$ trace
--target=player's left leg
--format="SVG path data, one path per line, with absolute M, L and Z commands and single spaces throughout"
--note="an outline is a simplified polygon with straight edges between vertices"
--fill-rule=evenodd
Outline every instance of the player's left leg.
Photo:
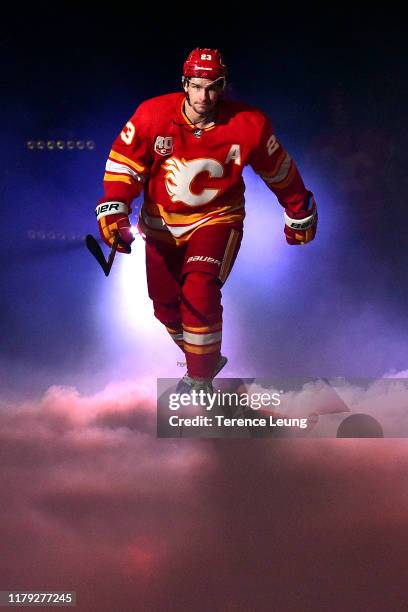
M 221 290 L 232 268 L 239 249 L 242 237 L 242 225 L 232 226 L 220 224 L 216 225 L 205 226 L 195 231 L 188 242 L 182 270 L 182 285 L 180 309 L 183 329 L 184 349 L 187 362 L 188 376 L 195 379 L 211 379 L 220 363 L 222 332 L 222 319 Z

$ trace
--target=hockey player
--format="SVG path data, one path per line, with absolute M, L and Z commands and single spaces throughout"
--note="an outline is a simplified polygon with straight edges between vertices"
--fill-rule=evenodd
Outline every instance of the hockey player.
M 222 319 L 221 290 L 232 268 L 240 246 L 243 231 L 245 187 L 242 176 L 243 167 L 249 163 L 273 192 L 284 209 L 284 230 L 287 242 L 292 245 L 303 245 L 315 237 L 317 218 L 316 206 L 312 193 L 306 189 L 295 163 L 277 139 L 268 118 L 258 109 L 242 103 L 225 99 L 223 95 L 226 83 L 227 69 L 218 50 L 199 47 L 190 53 L 184 64 L 182 82 L 183 91 L 160 96 L 142 102 L 114 142 L 107 161 L 104 179 L 104 195 L 98 203 L 96 212 L 101 236 L 109 247 L 118 231 L 120 236 L 119 251 L 126 252 L 134 238 L 130 230 L 129 216 L 132 200 L 144 190 L 144 201 L 139 214 L 138 228 L 146 243 L 146 264 L 148 291 L 153 303 L 155 317 L 163 323 L 171 337 L 185 353 L 187 372 L 179 389 L 211 389 L 211 380 L 226 363 L 226 358 L 221 355 Z

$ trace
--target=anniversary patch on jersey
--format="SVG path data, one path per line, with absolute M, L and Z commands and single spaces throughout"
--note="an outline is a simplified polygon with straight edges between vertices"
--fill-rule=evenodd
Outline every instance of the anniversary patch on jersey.
M 163 156 L 171 154 L 173 151 L 173 137 L 169 136 L 157 136 L 155 141 L 154 150 L 158 153 Z

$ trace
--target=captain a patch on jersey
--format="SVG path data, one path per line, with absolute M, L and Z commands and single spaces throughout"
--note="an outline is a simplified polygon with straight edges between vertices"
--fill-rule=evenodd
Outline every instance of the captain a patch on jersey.
M 155 142 L 154 146 L 154 150 L 161 155 L 164 156 L 171 154 L 173 151 L 173 136 L 157 136 Z

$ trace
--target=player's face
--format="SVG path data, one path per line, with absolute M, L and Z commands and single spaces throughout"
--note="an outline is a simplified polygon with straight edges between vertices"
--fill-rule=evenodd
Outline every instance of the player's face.
M 189 97 L 190 104 L 195 112 L 200 115 L 208 114 L 210 112 L 215 108 L 222 91 L 222 86 L 219 81 L 215 83 L 209 79 L 197 78 L 190 78 L 188 85 L 185 85 L 185 90 Z

